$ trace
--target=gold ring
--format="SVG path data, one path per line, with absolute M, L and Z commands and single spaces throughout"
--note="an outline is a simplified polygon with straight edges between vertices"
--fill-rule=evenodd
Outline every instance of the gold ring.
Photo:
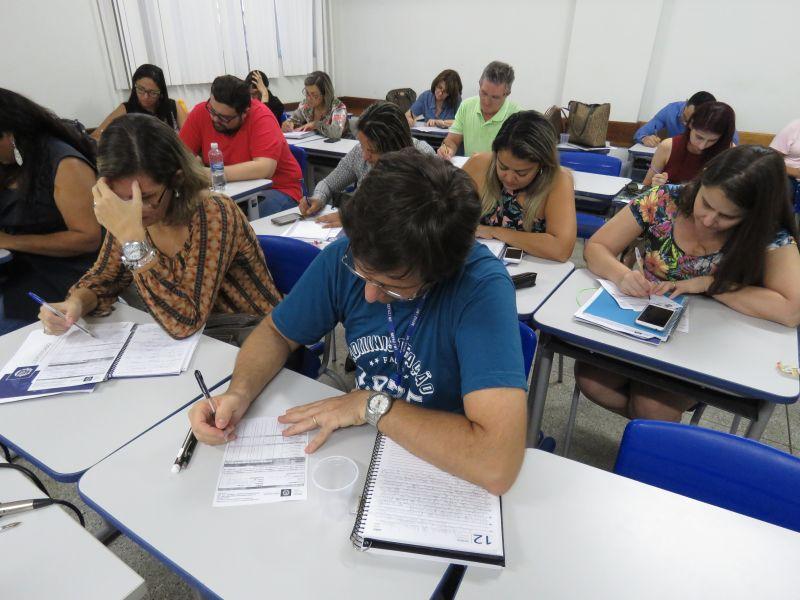
M 313 420 L 315 426 L 318 427 L 319 427 L 319 424 L 315 416 L 312 416 L 312 420 Z

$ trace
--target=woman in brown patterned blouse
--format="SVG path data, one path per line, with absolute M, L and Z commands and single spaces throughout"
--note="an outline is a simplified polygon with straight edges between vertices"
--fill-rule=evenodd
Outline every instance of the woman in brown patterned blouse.
M 93 189 L 95 215 L 107 232 L 95 265 L 71 289 L 65 301 L 54 305 L 68 317 L 64 320 L 43 309 L 39 316 L 47 333 L 61 334 L 83 315 L 108 316 L 119 294 L 133 283 L 151 315 L 170 335 L 178 339 L 187 337 L 203 328 L 211 313 L 240 313 L 262 316 L 268 314 L 281 298 L 272 280 L 256 236 L 243 213 L 229 197 L 208 191 L 209 177 L 172 130 L 153 116 L 131 114 L 118 118 L 106 129 L 100 143 L 98 155 L 99 180 Z

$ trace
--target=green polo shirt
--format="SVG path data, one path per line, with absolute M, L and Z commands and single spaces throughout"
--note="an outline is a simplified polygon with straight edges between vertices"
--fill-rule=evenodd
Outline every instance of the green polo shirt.
M 493 141 L 505 120 L 511 115 L 520 111 L 520 107 L 507 98 L 498 112 L 486 122 L 481 113 L 479 96 L 475 96 L 462 101 L 449 131 L 463 136 L 465 155 L 469 157 L 478 152 L 490 152 Z

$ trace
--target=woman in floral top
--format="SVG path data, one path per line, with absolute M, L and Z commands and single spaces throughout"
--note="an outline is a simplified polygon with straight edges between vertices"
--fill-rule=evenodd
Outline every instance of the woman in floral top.
M 626 294 L 645 298 L 651 294 L 706 294 L 741 313 L 795 327 L 800 323 L 800 255 L 796 246 L 797 231 L 786 189 L 786 172 L 779 153 L 759 146 L 739 146 L 725 151 L 711 161 L 697 179 L 682 188 L 667 186 L 653 188 L 603 226 L 587 243 L 584 253 L 588 268 L 599 277 L 611 280 Z M 683 412 L 696 403 L 692 398 L 661 390 L 582 363 L 576 363 L 576 379 L 583 393 L 593 401 L 626 417 L 679 421 Z M 644 235 L 644 270 L 630 269 L 617 258 L 630 243 Z
M 282 125 L 283 131 L 315 131 L 329 138 L 340 139 L 347 128 L 347 110 L 345 104 L 335 97 L 332 81 L 327 74 L 321 71 L 314 71 L 304 80 L 303 100 L 298 107 Z
M 511 246 L 520 248 L 530 255 L 562 262 L 568 260 L 573 251 L 576 239 L 576 215 L 572 179 L 569 171 L 559 166 L 554 135 L 550 124 L 540 113 L 531 110 L 515 113 L 505 121 L 492 144 L 492 153 L 477 153 L 467 161 L 463 168 L 472 178 L 480 194 L 483 213 L 477 231 L 477 237 L 498 239 Z

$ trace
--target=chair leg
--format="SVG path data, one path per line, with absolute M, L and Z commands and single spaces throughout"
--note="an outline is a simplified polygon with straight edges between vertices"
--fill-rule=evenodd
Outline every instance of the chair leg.
M 690 425 L 694 425 L 695 426 L 699 425 L 699 422 L 703 415 L 707 405 L 703 403 L 699 403 L 694 410 L 693 414 L 690 421 Z
M 741 415 L 735 414 L 737 415 L 734 415 L 730 430 L 730 433 L 734 435 L 738 435 L 738 431 L 741 420 Z
M 558 370 L 557 383 L 562 383 L 563 381 L 564 362 L 564 358 L 563 354 L 559 354 L 558 359 Z
M 580 390 L 576 382 L 574 386 L 568 420 L 566 425 L 565 438 L 562 456 L 566 458 L 568 457 L 573 432 L 576 419 L 578 403 L 580 398 Z

